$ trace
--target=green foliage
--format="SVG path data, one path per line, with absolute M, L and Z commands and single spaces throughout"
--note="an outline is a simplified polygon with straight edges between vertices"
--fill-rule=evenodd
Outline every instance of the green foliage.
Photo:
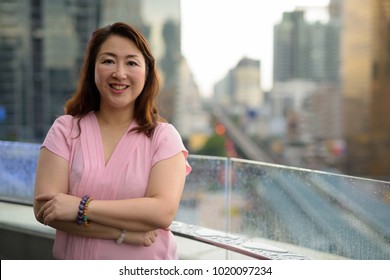
M 220 156 L 224 157 L 226 156 L 225 143 L 225 137 L 216 135 L 214 135 L 210 137 L 202 148 L 195 153 L 203 155 Z

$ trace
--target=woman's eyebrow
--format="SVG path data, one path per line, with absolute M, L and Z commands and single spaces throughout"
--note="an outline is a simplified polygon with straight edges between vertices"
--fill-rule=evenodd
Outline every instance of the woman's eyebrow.
M 111 52 L 102 52 L 104 53 L 100 53 L 99 56 L 106 55 L 110 56 L 117 57 L 117 55 Z M 127 58 L 139 58 L 140 56 L 136 54 L 130 54 L 125 57 Z

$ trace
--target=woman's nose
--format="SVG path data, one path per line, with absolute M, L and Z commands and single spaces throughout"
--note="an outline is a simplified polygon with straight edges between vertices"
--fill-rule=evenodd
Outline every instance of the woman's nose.
M 113 73 L 113 77 L 117 79 L 121 80 L 126 78 L 126 72 L 124 66 L 118 65 L 114 71 Z

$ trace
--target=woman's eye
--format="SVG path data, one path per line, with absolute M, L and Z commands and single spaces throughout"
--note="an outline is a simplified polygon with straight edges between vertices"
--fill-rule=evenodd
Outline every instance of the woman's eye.
M 138 66 L 138 64 L 134 61 L 130 61 L 129 60 L 128 65 L 133 66 Z
M 111 64 L 115 62 L 111 59 L 106 59 L 101 62 L 104 64 Z

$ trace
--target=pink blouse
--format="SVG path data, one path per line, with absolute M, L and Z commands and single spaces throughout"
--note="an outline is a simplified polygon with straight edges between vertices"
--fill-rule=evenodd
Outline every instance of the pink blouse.
M 109 161 L 105 164 L 102 140 L 98 123 L 95 113 L 91 112 L 80 120 L 81 133 L 78 138 L 79 130 L 76 118 L 69 115 L 64 115 L 56 119 L 49 131 L 42 145 L 51 151 L 69 162 L 69 193 L 81 197 L 87 194 L 96 199 L 121 199 L 143 197 L 145 193 L 150 172 L 153 165 L 159 161 L 173 156 L 182 151 L 187 160 L 188 153 L 177 130 L 169 123 L 159 123 L 155 130 L 152 138 L 148 138 L 144 133 L 130 131 L 137 123 L 133 121 L 113 152 Z M 53 251 L 54 257 L 58 259 L 177 259 L 176 244 L 173 234 L 169 231 L 160 230 L 155 242 L 149 247 L 122 244 L 118 245 L 114 240 L 108 240 L 82 237 L 66 233 L 61 231 L 57 231 Z M 191 168 L 186 160 L 186 173 L 190 174 Z

